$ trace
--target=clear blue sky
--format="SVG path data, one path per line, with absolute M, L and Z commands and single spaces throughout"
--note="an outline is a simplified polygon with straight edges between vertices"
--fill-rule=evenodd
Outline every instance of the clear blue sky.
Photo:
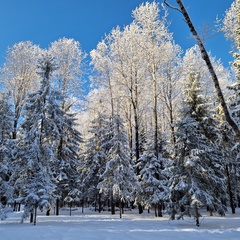
M 63 37 L 72 38 L 80 42 L 83 51 L 87 53 L 96 47 L 97 43 L 117 25 L 122 26 L 129 24 L 132 20 L 131 12 L 143 2 L 143 0 L 0 0 L 0 67 L 4 61 L 6 48 L 20 41 L 24 41 L 29 40 L 43 48 L 47 48 L 51 42 Z M 216 15 L 222 16 L 226 9 L 229 8 L 233 0 L 183 0 L 183 2 L 188 9 L 191 17 L 197 29 L 207 23 L 213 26 Z M 169 19 L 172 19 L 172 24 L 170 29 L 174 34 L 175 41 L 185 49 L 190 47 L 194 44 L 193 40 L 188 38 L 190 34 L 186 25 L 182 20 L 182 16 L 177 12 L 173 10 L 169 10 Z M 225 67 L 232 58 L 229 52 L 229 44 L 224 40 L 223 36 L 218 36 L 207 41 L 206 45 L 207 50 L 211 50 L 212 54 L 217 56 L 217 58 L 221 58 Z M 175 4 L 175 0 L 169 0 L 169 3 Z M 156 1 L 162 3 L 163 0 Z

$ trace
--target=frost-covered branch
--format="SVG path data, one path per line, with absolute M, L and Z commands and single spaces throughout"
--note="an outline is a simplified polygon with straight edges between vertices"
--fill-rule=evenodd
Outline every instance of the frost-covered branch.
M 240 143 L 240 131 L 237 125 L 230 115 L 228 108 L 226 103 L 220 86 L 219 81 L 214 69 L 209 56 L 204 46 L 202 41 L 195 28 L 190 18 L 188 13 L 183 4 L 181 0 L 176 0 L 177 4 L 179 5 L 180 11 L 182 14 L 187 24 L 197 43 L 200 49 L 202 57 L 206 64 L 211 75 L 217 93 L 218 101 L 221 105 L 223 109 L 226 120 L 232 128 L 237 138 L 239 143 Z

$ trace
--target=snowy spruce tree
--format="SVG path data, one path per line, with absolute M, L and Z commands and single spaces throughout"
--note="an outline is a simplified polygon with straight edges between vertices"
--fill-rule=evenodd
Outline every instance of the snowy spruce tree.
M 0 149 L 0 208 L 6 206 L 7 202 L 12 200 L 13 188 L 11 183 L 11 179 L 13 172 L 13 166 L 14 156 L 16 156 L 16 146 L 15 140 L 12 140 L 11 134 L 13 130 L 13 116 L 12 107 L 10 103 L 8 95 L 4 93 L 0 93 Z
M 112 214 L 115 214 L 115 204 L 118 202 L 120 213 L 120 219 L 122 215 L 123 204 L 134 200 L 135 193 L 139 190 L 139 186 L 136 175 L 133 169 L 132 163 L 130 157 L 130 151 L 128 142 L 122 119 L 118 115 L 114 115 L 112 121 L 112 127 L 108 130 L 113 131 L 108 134 L 113 137 L 109 141 L 108 146 L 111 146 L 107 153 L 107 160 L 105 170 L 101 176 L 100 182 L 98 185 L 99 192 L 105 195 L 109 195 L 111 199 L 111 208 Z
M 189 208 L 194 207 L 194 214 L 196 218 L 196 225 L 199 225 L 199 219 L 198 206 L 206 206 L 213 210 L 217 210 L 222 213 L 223 211 L 223 206 L 221 201 L 226 192 L 226 179 L 224 173 L 224 167 L 221 162 L 222 158 L 221 150 L 216 142 L 218 137 L 218 131 L 215 123 L 208 109 L 208 105 L 201 95 L 201 87 L 199 81 L 199 74 L 190 71 L 187 77 L 185 85 L 185 97 L 181 111 L 181 119 L 177 124 L 175 153 L 175 157 L 170 166 L 169 169 L 170 178 L 168 183 L 169 189 L 168 199 L 170 203 L 172 218 L 173 220 L 177 211 L 180 211 L 181 218 L 185 214 L 189 214 Z
M 56 125 L 55 128 L 58 133 L 58 137 L 56 143 L 55 155 L 53 163 L 51 166 L 54 176 L 57 181 L 57 192 L 56 192 L 58 196 L 56 202 L 56 215 L 60 214 L 59 213 L 59 207 L 63 205 L 63 202 L 59 199 L 71 199 L 71 201 L 78 201 L 80 196 L 79 185 L 78 181 L 79 175 L 79 153 L 81 149 L 80 145 L 82 141 L 81 133 L 77 130 L 76 115 L 75 113 L 68 110 L 67 112 L 62 109 L 60 109 L 57 103 L 56 108 L 54 115 L 55 120 L 54 121 Z M 54 98 L 57 99 L 64 97 L 58 92 L 52 92 L 53 102 Z
M 240 207 L 240 191 L 239 184 L 240 180 L 239 163 L 239 145 L 235 143 L 237 142 L 232 129 L 226 121 L 222 111 L 221 105 L 217 108 L 218 114 L 216 114 L 216 118 L 219 124 L 218 125 L 219 131 L 221 136 L 219 144 L 223 151 L 223 154 L 224 160 L 222 164 L 225 166 L 225 172 L 227 183 L 227 193 L 225 201 L 229 202 L 230 207 L 233 214 L 235 213 L 236 204 L 237 200 Z
M 23 219 L 31 213 L 30 221 L 36 224 L 37 208 L 43 209 L 43 207 L 50 208 L 53 202 L 54 198 L 55 183 L 53 173 L 51 169 L 51 165 L 54 161 L 57 147 L 59 143 L 60 134 L 58 125 L 60 120 L 58 118 L 59 112 L 61 112 L 56 101 L 51 97 L 50 82 L 52 74 L 56 67 L 53 59 L 49 54 L 45 53 L 39 61 L 38 69 L 38 73 L 41 79 L 40 89 L 33 93 L 29 94 L 24 107 L 24 118 L 21 126 L 22 130 L 22 159 L 19 160 L 20 174 L 15 186 L 20 188 L 20 195 L 23 197 L 24 209 Z
M 231 41 L 233 45 L 233 49 L 232 53 L 234 58 L 232 64 L 235 80 L 233 84 L 228 87 L 231 91 L 231 95 L 229 98 L 229 108 L 231 116 L 240 128 L 240 0 L 234 0 L 230 8 L 226 12 L 221 29 L 224 33 L 225 37 Z M 239 169 L 239 159 L 240 157 L 238 153 L 234 161 L 230 161 L 228 166 L 226 166 L 228 171 L 226 171 L 229 175 L 228 179 L 232 178 L 233 185 L 231 189 L 232 191 L 233 198 L 230 202 L 233 214 L 235 212 L 234 205 L 235 198 L 238 202 L 239 207 L 240 205 L 240 198 L 239 177 L 240 176 Z M 235 141 L 235 146 L 231 149 L 231 153 L 238 152 L 240 147 L 238 141 Z M 228 180 L 228 189 L 230 183 Z M 231 193 L 230 198 L 231 200 Z
M 163 202 L 168 192 L 167 183 L 167 178 L 164 173 L 164 168 L 166 164 L 166 159 L 163 158 L 162 153 L 158 152 L 158 157 L 156 157 L 155 151 L 153 143 L 146 143 L 145 149 L 138 162 L 136 166 L 139 170 L 139 179 L 142 191 L 139 197 L 139 199 L 143 206 L 146 206 L 150 208 L 153 207 L 155 208 L 155 216 L 162 217 Z
M 98 206 L 99 213 L 102 209 L 102 201 L 104 201 L 97 187 L 100 181 L 100 177 L 105 170 L 107 160 L 107 156 L 106 154 L 109 149 L 108 142 L 109 144 L 109 139 L 108 130 L 110 126 L 109 117 L 102 113 L 98 112 L 96 118 L 92 121 L 90 131 L 89 129 L 90 137 L 86 141 L 86 150 L 84 154 L 84 158 L 81 167 L 81 171 L 80 180 L 82 184 L 83 197 L 88 199 L 94 203 L 96 211 Z

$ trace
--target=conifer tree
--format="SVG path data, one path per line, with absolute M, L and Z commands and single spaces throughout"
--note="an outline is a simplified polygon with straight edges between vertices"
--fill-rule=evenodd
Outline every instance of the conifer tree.
M 23 219 L 31 213 L 31 221 L 36 225 L 37 210 L 38 208 L 42 209 L 43 207 L 50 208 L 54 198 L 55 183 L 51 169 L 51 162 L 53 162 L 55 157 L 55 149 L 58 144 L 59 136 L 59 129 L 57 125 L 59 123 L 58 114 L 61 110 L 59 109 L 55 99 L 51 98 L 50 81 L 52 74 L 56 67 L 53 59 L 49 54 L 45 53 L 39 61 L 38 69 L 38 73 L 41 79 L 40 89 L 36 93 L 29 94 L 24 107 L 24 117 L 25 117 L 21 126 L 23 139 L 22 142 L 22 159 L 19 160 L 19 166 L 21 170 L 17 185 L 21 187 L 21 192 L 24 202 L 25 207 L 24 210 Z
M 77 200 L 80 194 L 79 189 L 79 185 L 78 181 L 79 175 L 79 153 L 81 149 L 80 145 L 82 141 L 81 133 L 77 129 L 77 125 L 76 120 L 75 113 L 67 112 L 60 110 L 57 104 L 57 109 L 55 122 L 58 133 L 59 134 L 57 143 L 55 151 L 55 156 L 54 161 L 51 167 L 55 177 L 57 181 L 57 192 L 58 196 L 56 204 L 56 213 L 58 216 L 59 202 L 59 198 L 64 199 L 71 195 L 77 195 L 70 198 Z M 76 192 L 78 194 L 72 194 Z
M 122 217 L 122 203 L 134 200 L 134 195 L 137 191 L 139 189 L 139 185 L 135 174 L 133 168 L 130 157 L 130 151 L 129 146 L 124 127 L 122 120 L 118 115 L 114 115 L 112 120 L 113 124 L 112 128 L 110 128 L 112 138 L 110 139 L 109 144 L 111 147 L 107 153 L 108 160 L 106 163 L 105 170 L 101 176 L 101 180 L 98 186 L 100 193 L 109 194 L 111 197 L 111 204 L 112 214 L 116 214 L 115 213 L 114 205 L 117 200 L 119 202 L 120 218 Z
M 199 81 L 199 77 L 198 73 L 190 72 L 186 80 L 185 89 L 185 98 L 183 108 L 181 112 L 181 118 L 177 125 L 175 153 L 175 157 L 169 169 L 170 170 L 169 189 L 170 193 L 168 197 L 174 210 L 181 210 L 181 216 L 189 212 L 189 208 L 194 206 L 195 210 L 196 223 L 199 227 L 199 218 L 198 207 L 204 205 L 222 212 L 223 208 L 221 201 L 222 196 L 226 193 L 226 179 L 224 175 L 224 168 L 221 162 L 222 158 L 222 154 L 216 142 L 218 135 L 217 128 L 208 110 L 207 105 L 201 94 L 201 87 Z M 172 217 L 174 219 L 174 213 Z
M 109 147 L 107 143 L 109 142 L 109 137 L 107 133 L 110 125 L 109 118 L 102 113 L 98 112 L 97 116 L 92 122 L 91 129 L 88 131 L 91 135 L 86 142 L 86 151 L 84 155 L 84 159 L 81 168 L 81 177 L 82 185 L 84 196 L 94 202 L 95 202 L 95 211 L 98 205 L 98 211 L 100 212 L 102 209 L 102 196 L 99 192 L 99 190 L 97 187 L 100 181 L 100 177 L 103 173 L 105 169 L 107 158 L 106 152 Z
M 0 128 L 0 206 L 1 204 L 0 208 L 1 210 L 1 206 L 5 206 L 7 202 L 7 201 L 11 200 L 13 192 L 12 191 L 13 189 L 11 183 L 11 179 L 10 179 L 13 173 L 13 160 L 15 153 L 15 146 L 14 148 L 15 142 L 11 138 L 11 134 L 13 130 L 13 114 L 8 95 L 4 93 L 0 93 L 0 123 L 1 121 Z
M 238 154 L 239 150 L 239 144 L 235 145 L 237 141 L 232 130 L 228 123 L 226 121 L 224 116 L 222 112 L 222 108 L 220 106 L 216 109 L 218 110 L 216 117 L 219 123 L 218 127 L 220 132 L 221 136 L 219 144 L 223 151 L 223 155 L 224 159 L 223 164 L 225 167 L 225 172 L 227 183 L 227 188 L 228 198 L 226 195 L 226 199 L 229 199 L 230 206 L 233 214 L 235 213 L 235 202 L 238 198 L 238 202 L 240 200 L 239 187 L 238 188 L 239 182 L 239 158 Z
M 142 204 L 149 207 L 155 206 L 155 216 L 162 217 L 162 209 L 163 201 L 168 192 L 167 183 L 167 178 L 164 173 L 164 168 L 166 164 L 166 159 L 163 158 L 162 154 L 158 154 L 158 157 L 156 157 L 154 147 L 152 143 L 147 143 L 145 147 L 147 149 L 143 153 L 138 162 L 137 166 L 140 170 L 139 178 L 141 186 L 142 192 L 140 198 L 142 200 Z

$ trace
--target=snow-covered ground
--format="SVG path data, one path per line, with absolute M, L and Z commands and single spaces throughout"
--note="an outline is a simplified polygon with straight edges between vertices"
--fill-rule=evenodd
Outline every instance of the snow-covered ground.
M 224 217 L 215 216 L 211 217 L 206 214 L 201 220 L 201 226 L 197 227 L 193 218 L 187 218 L 184 220 L 169 220 L 168 214 L 162 218 L 156 218 L 153 213 L 144 212 L 141 216 L 134 211 L 129 211 L 124 214 L 121 220 L 118 214 L 112 215 L 108 212 L 99 213 L 91 212 L 81 213 L 81 211 L 73 211 L 70 217 L 68 211 L 61 211 L 61 215 L 57 216 L 46 216 L 40 213 L 37 218 L 37 224 L 35 227 L 27 221 L 20 225 L 20 213 L 9 213 L 7 219 L 0 222 L 0 240 L 76 240 L 80 239 L 85 240 L 169 240 L 222 240 L 240 240 L 240 216 L 238 208 L 238 213 L 234 215 L 228 214 Z

